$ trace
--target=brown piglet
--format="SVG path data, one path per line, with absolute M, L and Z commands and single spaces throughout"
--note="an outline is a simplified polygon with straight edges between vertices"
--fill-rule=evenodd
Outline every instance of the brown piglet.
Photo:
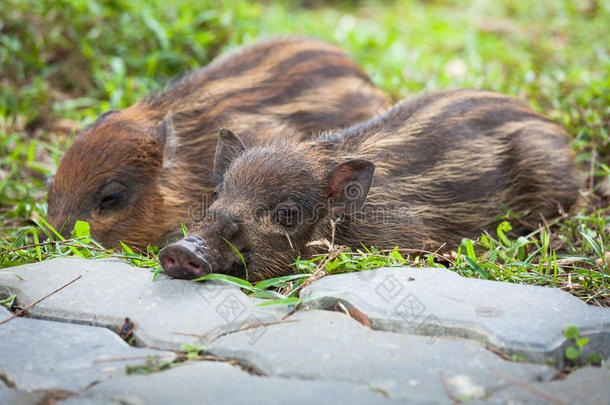
M 146 96 L 128 109 L 105 112 L 90 126 L 82 130 L 61 160 L 56 173 L 50 184 L 48 198 L 48 221 L 65 236 L 69 236 L 76 220 L 88 221 L 94 238 L 107 247 L 118 247 L 121 241 L 134 248 L 144 249 L 149 245 L 161 245 L 182 235 L 181 222 L 189 226 L 207 209 L 218 179 L 212 170 L 218 130 L 223 127 L 232 127 L 238 131 L 245 146 L 265 145 L 276 133 L 297 143 L 325 130 L 342 128 L 370 118 L 390 105 L 388 98 L 372 84 L 368 76 L 344 51 L 333 45 L 317 40 L 298 37 L 283 37 L 242 47 L 221 57 L 207 66 L 185 76 L 160 93 Z

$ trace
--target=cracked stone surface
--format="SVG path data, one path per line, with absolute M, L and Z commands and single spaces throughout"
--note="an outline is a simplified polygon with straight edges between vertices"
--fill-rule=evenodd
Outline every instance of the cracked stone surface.
M 80 279 L 34 306 L 25 317 L 0 325 L 0 403 L 34 404 L 58 401 L 65 404 L 261 403 L 452 403 L 457 398 L 475 403 L 607 403 L 610 366 L 579 369 L 564 380 L 552 381 L 562 363 L 563 328 L 570 323 L 579 327 L 580 336 L 591 338 L 582 357 L 594 352 L 610 359 L 610 309 L 589 306 L 560 290 L 462 278 L 449 270 L 396 268 L 325 277 L 301 291 L 306 304 L 282 323 L 240 330 L 245 325 L 282 319 L 293 307 L 284 306 L 257 306 L 262 300 L 249 297 L 236 288 L 211 282 L 199 283 L 170 279 L 162 275 L 154 282 L 151 272 L 116 260 L 57 259 L 41 263 L 0 270 L 0 298 L 17 293 L 17 304 L 24 307 L 82 274 Z M 116 334 L 127 316 L 136 324 L 134 334 L 137 345 L 176 351 L 182 343 L 205 344 L 209 354 L 231 358 L 264 374 L 260 377 L 228 363 L 206 361 L 175 365 L 172 369 L 149 375 L 125 375 L 125 366 L 145 363 L 143 355 L 166 352 L 127 346 Z M 369 329 L 342 313 L 318 310 L 342 306 L 348 309 L 355 308 L 369 316 L 373 329 Z M 493 351 L 497 349 L 508 354 L 524 354 L 529 363 L 507 361 Z M 11 314 L 0 306 L 0 321 Z M 555 360 L 554 366 L 539 364 L 549 359 Z M 96 361 L 104 358 L 125 359 L 121 361 Z M 172 351 L 164 359 L 174 358 Z
M 235 333 L 221 338 L 207 346 L 207 351 L 217 355 L 240 359 L 269 375 L 329 381 L 341 381 L 369 385 L 385 392 L 392 398 L 423 401 L 435 398 L 451 402 L 445 391 L 449 389 L 457 396 L 484 398 L 490 393 L 513 384 L 500 376 L 499 372 L 524 381 L 547 380 L 556 374 L 556 369 L 547 366 L 509 362 L 504 360 L 475 343 L 453 339 L 443 339 L 376 331 L 365 327 L 341 313 L 336 312 L 311 310 L 299 312 L 290 318 L 291 322 L 258 328 L 259 335 L 255 341 L 243 332 Z M 443 379 L 447 387 L 443 388 Z
M 583 352 L 585 357 L 592 353 L 598 353 L 604 358 L 610 356 L 610 309 L 591 306 L 558 289 L 465 278 L 446 269 L 406 268 L 402 267 L 338 275 L 322 278 L 303 290 L 301 298 L 314 298 L 308 303 L 324 308 L 333 305 L 338 299 L 348 307 L 355 307 L 369 316 L 374 329 L 426 335 L 438 335 L 459 336 L 479 341 L 508 354 L 523 354 L 527 360 L 541 363 L 553 358 L 557 366 L 562 367 L 564 346 L 567 342 L 563 335 L 563 327 L 571 324 L 579 327 L 579 336 L 592 339 Z
M 62 402 L 62 404 L 91 404 L 107 399 L 121 403 L 138 404 L 157 404 L 164 405 L 173 403 L 188 404 L 201 404 L 242 403 L 272 405 L 277 404 L 341 403 L 358 404 L 390 404 L 395 402 L 363 385 L 325 381 L 314 381 L 254 376 L 225 363 L 211 362 L 199 362 L 176 367 L 170 370 L 146 376 L 133 376 L 115 379 L 97 385 L 84 392 L 78 397 Z
M 221 333 L 235 329 L 243 325 L 280 319 L 290 309 L 285 306 L 260 307 L 255 305 L 263 300 L 248 297 L 237 288 L 215 283 L 197 283 L 181 280 L 173 280 L 162 274 L 153 282 L 153 275 L 149 270 L 136 268 L 118 260 L 87 260 L 72 258 L 62 258 L 34 264 L 0 270 L 0 296 L 16 294 L 19 305 L 25 306 L 80 275 L 82 278 L 41 302 L 27 312 L 31 316 L 54 320 L 79 322 L 108 327 L 116 331 L 120 329 L 125 317 L 129 317 L 136 325 L 134 335 L 139 345 L 167 349 L 177 350 L 182 343 L 201 344 Z
M 7 387 L 0 379 L 0 404 L 27 405 L 34 405 L 39 403 L 43 398 L 42 394 L 34 393 L 30 393 Z
M 588 404 L 593 405 L 606 404 L 610 403 L 610 369 L 606 367 L 600 368 L 586 367 L 575 371 L 562 380 L 546 382 L 535 382 L 528 384 L 528 388 L 514 386 L 498 392 L 489 399 L 491 403 L 510 403 L 516 405 L 557 403 L 558 404 Z
M 77 391 L 85 388 L 91 384 L 111 378 L 125 375 L 125 366 L 142 364 L 146 363 L 146 356 L 159 356 L 165 360 L 170 361 L 175 357 L 174 353 L 155 350 L 136 348 L 130 346 L 117 335 L 105 328 L 24 318 L 16 318 L 0 326 L 0 375 L 21 391 L 52 390 Z M 0 306 L 0 319 L 6 319 L 11 313 Z

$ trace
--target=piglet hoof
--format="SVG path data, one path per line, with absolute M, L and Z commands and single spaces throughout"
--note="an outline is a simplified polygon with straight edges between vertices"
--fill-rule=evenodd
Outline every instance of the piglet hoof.
M 211 268 L 209 264 L 202 256 L 199 252 L 201 249 L 199 240 L 194 240 L 187 238 L 167 246 L 160 251 L 159 256 L 160 261 L 165 273 L 174 278 L 187 279 L 195 279 L 203 276 L 211 272 Z

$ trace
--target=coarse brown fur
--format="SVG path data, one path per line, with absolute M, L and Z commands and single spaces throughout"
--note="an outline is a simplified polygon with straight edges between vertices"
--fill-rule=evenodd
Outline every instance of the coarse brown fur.
M 568 145 L 568 136 L 560 126 L 538 114 L 517 100 L 498 93 L 466 89 L 434 92 L 402 102 L 381 116 L 346 129 L 324 134 L 311 141 L 298 144 L 284 140 L 268 146 L 248 149 L 231 162 L 217 190 L 218 199 L 212 204 L 204 221 L 191 232 L 191 240 L 201 240 L 203 270 L 245 276 L 240 260 L 225 239 L 243 253 L 251 279 L 267 278 L 287 274 L 295 257 L 309 257 L 318 251 L 310 242 L 331 238 L 331 217 L 341 217 L 336 226 L 335 243 L 357 249 L 364 245 L 384 249 L 396 246 L 411 248 L 455 248 L 464 237 L 476 238 L 483 230 L 493 231 L 497 216 L 509 208 L 516 213 L 528 212 L 525 220 L 538 222 L 541 214 L 548 219 L 556 215 L 559 207 L 568 210 L 576 201 L 581 180 Z M 353 203 L 356 210 L 338 206 L 335 201 Z
M 219 127 L 230 127 L 238 130 L 247 146 L 266 144 L 276 133 L 297 142 L 325 130 L 342 128 L 370 118 L 390 105 L 388 98 L 373 86 L 365 72 L 343 51 L 333 45 L 316 40 L 296 37 L 287 37 L 266 41 L 241 48 L 188 75 L 171 85 L 161 93 L 147 96 L 126 110 L 106 112 L 91 126 L 83 130 L 63 157 L 49 189 L 48 216 L 50 223 L 65 235 L 69 234 L 76 220 L 86 220 L 90 224 L 93 236 L 105 246 L 116 247 L 121 240 L 130 246 L 142 249 L 151 244 L 161 244 L 181 234 L 180 223 L 189 224 L 206 210 L 217 180 L 211 171 Z

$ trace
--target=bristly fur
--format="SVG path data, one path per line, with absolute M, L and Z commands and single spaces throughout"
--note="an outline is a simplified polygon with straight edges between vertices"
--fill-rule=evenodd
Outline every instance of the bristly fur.
M 266 144 L 277 134 L 298 142 L 324 130 L 339 129 L 370 118 L 390 105 L 388 98 L 372 85 L 366 73 L 338 47 L 318 40 L 296 37 L 285 37 L 257 43 L 229 53 L 197 71 L 184 76 L 159 93 L 143 97 L 138 103 L 124 110 L 104 114 L 91 126 L 82 131 L 62 159 L 49 191 L 49 221 L 67 235 L 76 220 L 89 220 L 94 237 L 107 247 L 117 247 L 120 240 L 141 250 L 150 244 L 156 245 L 178 236 L 183 222 L 188 225 L 205 211 L 217 180 L 211 171 L 219 128 L 230 127 L 237 131 L 248 146 Z M 126 202 L 120 209 L 101 211 L 98 207 L 100 190 L 107 182 L 119 182 L 127 188 Z M 173 128 L 177 142 L 174 160 L 170 164 L 162 153 L 164 143 L 154 137 L 169 112 L 173 118 Z
M 376 118 L 339 131 L 327 132 L 308 142 L 296 143 L 286 140 L 247 150 L 232 162 L 218 188 L 218 200 L 210 207 L 209 216 L 191 233 L 203 238 L 213 252 L 224 250 L 224 245 L 215 243 L 218 226 L 215 214 L 220 212 L 241 227 L 232 243 L 247 253 L 249 274 L 263 279 L 286 274 L 296 256 L 309 257 L 317 250 L 308 246 L 308 242 L 330 238 L 330 213 L 327 207 L 328 174 L 335 165 L 355 159 L 363 159 L 375 164 L 373 182 L 364 205 L 358 212 L 345 214 L 337 225 L 335 239 L 337 244 L 359 249 L 362 244 L 383 249 L 399 246 L 409 248 L 455 248 L 464 237 L 476 238 L 485 230 L 493 233 L 498 215 L 509 209 L 516 213 L 527 213 L 523 221 L 539 222 L 541 217 L 553 218 L 561 207 L 567 211 L 577 200 L 581 179 L 568 144 L 568 136 L 560 126 L 512 98 L 498 93 L 467 89 L 428 93 L 403 102 Z M 298 226 L 288 229 L 273 221 L 275 207 L 287 201 L 297 206 L 302 217 Z M 222 264 L 211 257 L 206 260 L 219 266 L 218 271 L 225 271 Z M 232 262 L 223 253 L 219 253 L 227 264 Z

